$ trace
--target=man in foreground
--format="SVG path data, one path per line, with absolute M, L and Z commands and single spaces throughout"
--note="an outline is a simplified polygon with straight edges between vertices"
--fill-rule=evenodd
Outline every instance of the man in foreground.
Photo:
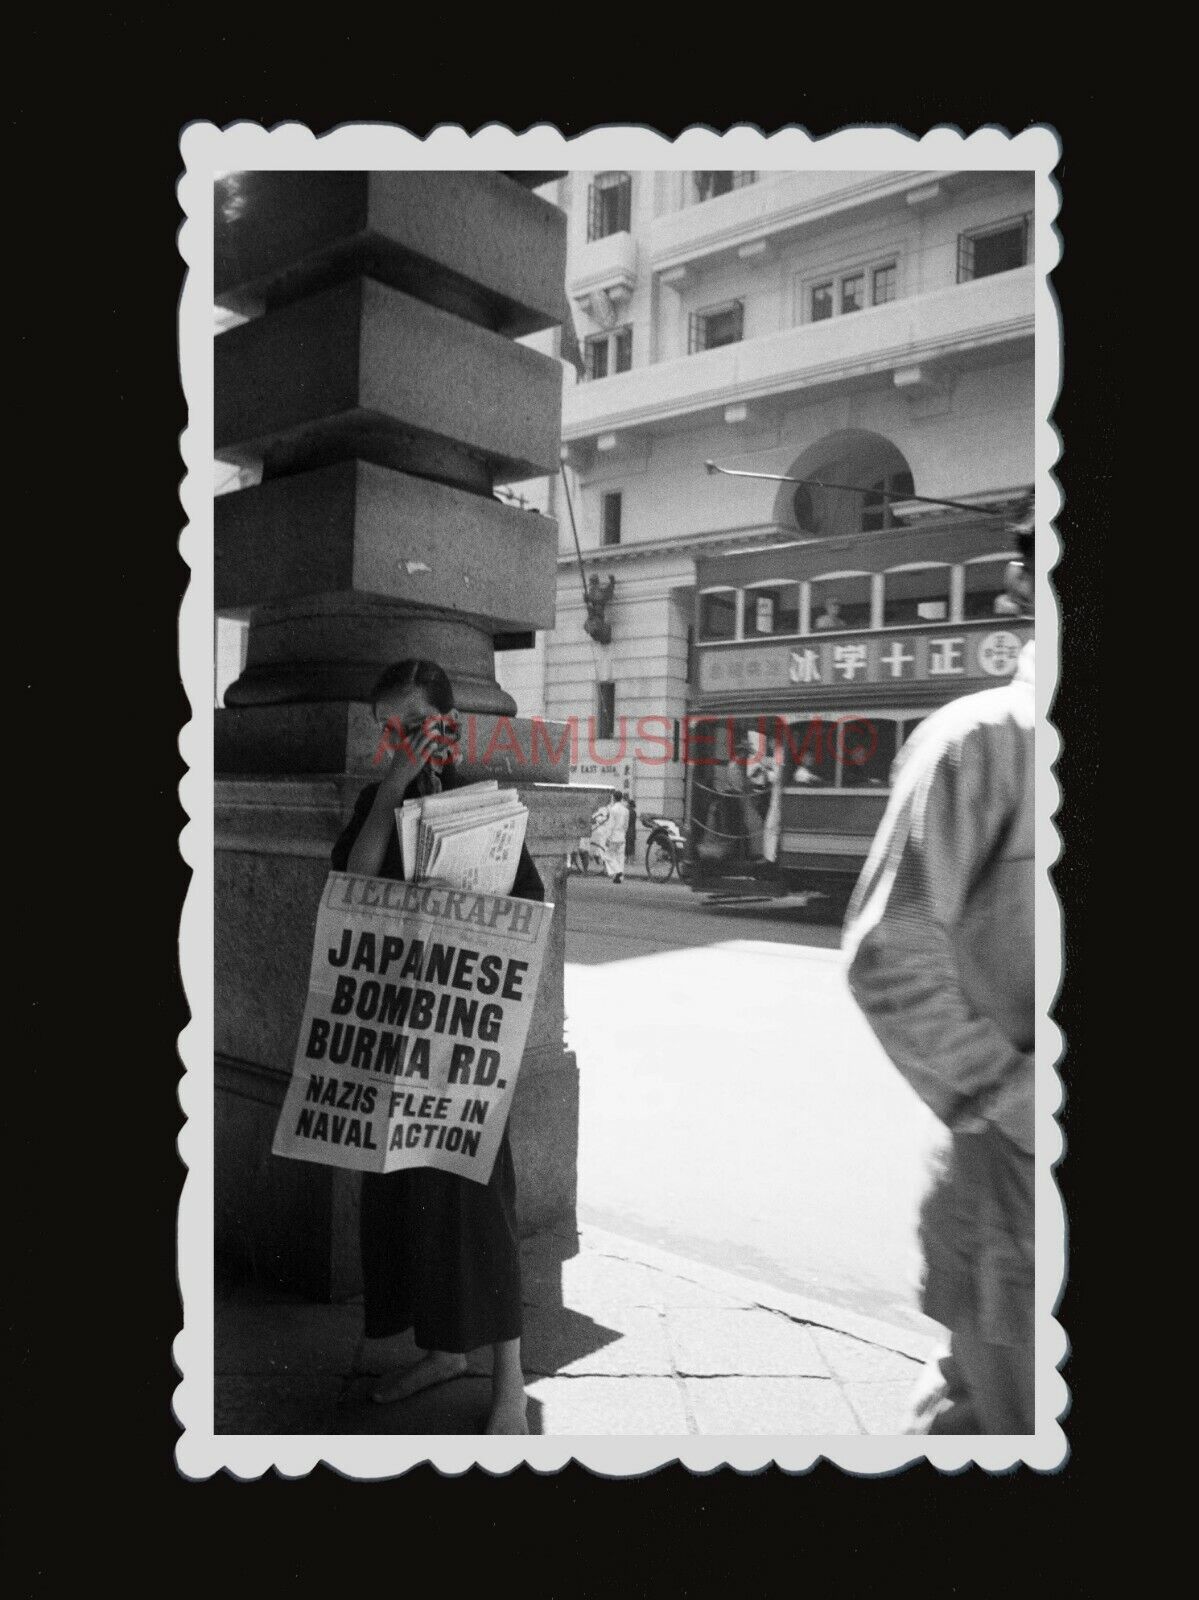
M 851 990 L 890 1059 L 948 1129 L 919 1218 L 924 1270 L 921 1304 L 926 1313 L 949 1330 L 948 1347 L 930 1362 L 914 1398 L 909 1433 L 1030 1433 L 1034 1431 L 1034 732 L 1033 647 L 1025 645 L 1014 679 L 1000 688 L 962 697 L 939 709 L 919 727 L 897 762 L 891 798 L 850 905 L 844 937 Z M 1032 511 L 1012 529 L 1021 558 L 1009 564 L 1006 585 L 1024 615 L 1031 615 L 1033 598 Z

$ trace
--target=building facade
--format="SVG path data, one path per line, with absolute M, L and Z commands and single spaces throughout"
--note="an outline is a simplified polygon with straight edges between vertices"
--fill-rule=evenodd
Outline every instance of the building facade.
M 1033 176 L 1016 172 L 571 172 L 544 192 L 569 214 L 567 286 L 578 337 L 578 368 L 564 366 L 563 469 L 558 479 L 511 489 L 557 517 L 560 538 L 557 625 L 533 647 L 499 656 L 499 678 L 524 713 L 573 722 L 581 738 L 641 740 L 633 787 L 641 812 L 686 816 L 698 767 L 687 738 L 698 716 L 780 714 L 794 727 L 818 717 L 875 717 L 882 751 L 856 766 L 839 732 L 830 737 L 819 776 L 827 802 L 823 849 L 874 823 L 852 817 L 855 788 L 885 789 L 889 757 L 931 705 L 1005 677 L 1027 629 L 1002 615 L 1002 569 L 1009 550 L 1002 513 L 1031 486 L 1034 474 Z M 710 473 L 709 461 L 727 469 L 804 478 L 861 492 Z M 584 589 L 597 578 L 607 603 L 589 610 Z M 952 499 L 958 508 L 931 507 L 909 496 Z

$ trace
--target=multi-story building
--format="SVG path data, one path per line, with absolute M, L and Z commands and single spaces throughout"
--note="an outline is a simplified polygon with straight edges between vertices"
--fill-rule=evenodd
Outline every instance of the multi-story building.
M 1002 571 L 1009 542 L 997 510 L 1018 499 L 1034 480 L 1034 371 L 1033 176 L 1015 172 L 573 172 L 546 190 L 570 215 L 567 291 L 575 312 L 583 370 L 566 376 L 562 478 L 544 487 L 561 530 L 557 624 L 532 650 L 501 656 L 501 676 L 524 712 L 594 724 L 600 737 L 636 734 L 639 719 L 653 719 L 651 745 L 667 757 L 638 763 L 634 788 L 641 809 L 683 817 L 688 802 L 687 719 L 707 712 L 874 718 L 878 748 L 857 764 L 836 739 L 825 752 L 823 848 L 859 852 L 874 820 L 847 790 L 885 787 L 888 761 L 919 717 L 951 695 L 999 681 L 1014 665 L 1014 646 L 1026 629 L 1002 615 Z M 616 580 L 605 612 L 611 642 L 585 631 L 584 575 Z M 706 464 L 853 486 L 859 493 L 708 473 Z M 951 499 L 959 509 L 934 508 L 906 495 Z

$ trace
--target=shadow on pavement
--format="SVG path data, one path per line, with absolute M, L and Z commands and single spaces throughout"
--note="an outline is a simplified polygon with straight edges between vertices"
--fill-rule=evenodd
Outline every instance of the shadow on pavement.
M 714 901 L 676 886 L 604 885 L 606 893 L 573 894 L 568 903 L 566 961 L 583 966 L 603 966 L 625 960 L 684 949 L 699 949 L 736 939 L 794 943 L 797 947 L 839 948 L 843 919 L 840 908 L 812 899 Z
M 481 1434 L 488 1414 L 491 1392 L 491 1350 L 471 1352 L 467 1374 L 411 1397 L 382 1405 L 371 1398 L 379 1375 L 355 1373 L 362 1323 L 361 1298 L 342 1303 L 322 1303 L 250 1280 L 224 1276 L 218 1285 L 214 1328 L 215 1432 L 232 1434 L 401 1435 Z M 522 1245 L 524 1316 L 522 1359 L 528 1383 L 553 1375 L 620 1340 L 621 1333 L 563 1305 L 562 1266 L 579 1253 L 577 1233 L 539 1234 Z M 531 1433 L 543 1432 L 543 1406 L 530 1395 L 527 1414 Z M 419 1353 L 410 1333 L 396 1352 L 398 1367 L 416 1360 Z

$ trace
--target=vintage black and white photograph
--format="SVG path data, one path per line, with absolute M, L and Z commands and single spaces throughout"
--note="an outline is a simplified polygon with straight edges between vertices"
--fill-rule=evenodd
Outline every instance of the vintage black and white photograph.
M 1051 292 L 1061 146 L 1053 131 L 852 129 L 826 138 L 697 128 L 672 141 L 641 127 L 583 133 L 341 128 L 326 136 L 244 123 L 183 132 L 181 363 L 187 401 L 182 672 L 194 715 L 181 737 L 191 883 L 180 936 L 191 1023 L 183 1035 L 179 1465 L 188 1475 L 304 1473 L 323 1460 L 352 1476 L 579 1461 L 605 1473 L 832 1461 L 867 1472 L 908 1464 L 1055 1467 L 1064 1457 L 1063 1211 L 1058 1193 L 1061 925 L 1054 893 L 1057 640 L 1059 316 Z

